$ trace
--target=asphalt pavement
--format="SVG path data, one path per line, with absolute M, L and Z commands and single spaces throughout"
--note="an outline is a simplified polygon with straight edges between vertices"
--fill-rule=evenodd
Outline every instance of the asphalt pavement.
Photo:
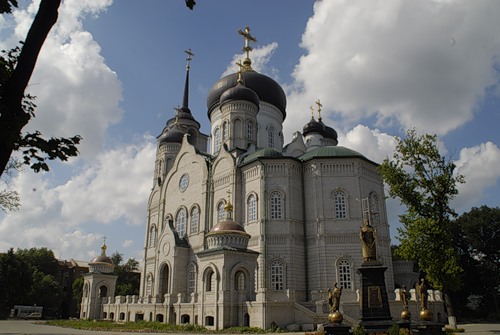
M 107 332 L 97 331 L 81 330 L 51 326 L 39 323 L 35 321 L 15 320 L 0 320 L 0 335 L 96 335 L 100 334 L 109 335 L 138 335 L 138 332 Z M 465 330 L 464 335 L 500 335 L 500 323 L 477 323 L 475 324 L 465 324 L 459 325 L 459 328 L 464 328 Z M 299 332 L 295 333 L 280 333 L 280 335 L 301 335 L 306 334 L 303 332 Z M 149 335 L 155 335 L 164 334 L 166 333 L 146 333 Z M 175 334 L 168 334 L 171 335 L 177 335 Z

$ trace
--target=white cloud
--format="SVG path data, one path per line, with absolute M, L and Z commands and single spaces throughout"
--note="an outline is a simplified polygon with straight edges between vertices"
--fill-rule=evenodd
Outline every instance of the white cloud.
M 59 12 L 59 18 L 43 45 L 27 90 L 31 94 L 36 96 L 36 117 L 25 127 L 25 131 L 40 130 L 45 137 L 66 137 L 78 134 L 82 136 L 83 140 L 79 147 L 80 157 L 96 154 L 101 148 L 107 128 L 120 120 L 122 113 L 119 104 L 122 98 L 121 91 L 121 84 L 116 75 L 104 62 L 104 58 L 100 55 L 101 49 L 91 34 L 82 28 L 82 19 L 89 15 L 96 15 L 110 5 L 111 1 L 99 0 L 87 1 L 68 0 L 62 2 Z M 20 40 L 24 39 L 38 8 L 38 2 L 34 1 L 25 9 L 16 10 L 13 14 L 16 28 L 10 36 L 2 36 L 2 48 L 10 48 Z
M 297 82 L 289 100 L 287 128 L 298 120 L 303 121 L 309 105 L 319 97 L 322 101 L 326 118 L 334 111 L 342 117 L 343 127 L 350 127 L 364 118 L 375 116 L 379 127 L 394 126 L 415 127 L 431 133 L 445 134 L 472 119 L 476 106 L 486 89 L 499 83 L 498 62 L 500 51 L 500 2 L 490 1 L 472 2 L 463 0 L 441 3 L 430 0 L 424 1 L 315 1 L 313 14 L 301 39 L 306 52 L 295 69 L 294 76 Z
M 278 42 L 273 42 L 273 43 L 266 45 L 254 48 L 251 54 L 252 68 L 257 72 L 268 75 L 278 81 L 278 72 L 276 68 L 270 67 L 269 68 L 268 64 L 272 56 L 278 47 Z M 237 72 L 239 70 L 236 64 L 246 57 L 244 54 L 234 54 L 231 62 L 223 73 L 221 77 Z
M 74 172 L 72 177 L 58 185 L 51 173 L 36 174 L 27 169 L 14 180 L 14 186 L 20 193 L 22 206 L 19 212 L 12 212 L 5 215 L 0 220 L 0 250 L 5 250 L 10 247 L 45 246 L 53 249 L 56 255 L 61 253 L 69 257 L 78 258 L 96 254 L 96 241 L 102 239 L 102 235 L 86 232 L 91 226 L 98 231 L 108 231 L 103 225 L 111 225 L 110 229 L 113 233 L 112 239 L 119 240 L 123 225 L 143 225 L 146 214 L 146 205 L 152 183 L 152 171 L 156 148 L 153 138 L 147 136 L 139 142 L 109 150 L 98 155 L 92 165 L 87 165 Z M 132 245 L 125 241 L 121 246 L 128 247 Z
M 467 211 L 474 206 L 479 206 L 483 204 L 477 202 L 484 199 L 486 203 L 488 199 L 484 197 L 487 191 L 496 187 L 500 176 L 500 172 L 498 168 L 500 165 L 500 148 L 495 144 L 491 142 L 486 142 L 471 148 L 463 148 L 460 152 L 459 158 L 455 163 L 457 167 L 457 172 L 463 175 L 466 183 L 459 185 L 459 194 L 454 204 L 459 212 Z

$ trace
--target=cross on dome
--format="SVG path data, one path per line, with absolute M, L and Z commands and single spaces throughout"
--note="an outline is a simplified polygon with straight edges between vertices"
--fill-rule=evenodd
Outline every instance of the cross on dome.
M 243 66 L 244 64 L 246 70 L 251 70 L 251 61 L 249 57 L 249 52 L 253 50 L 253 49 L 249 44 L 249 42 L 253 42 L 255 43 L 257 41 L 255 37 L 250 34 L 250 29 L 247 25 L 243 30 L 239 29 L 238 33 L 244 37 L 245 43 L 244 47 L 242 49 L 243 52 L 245 52 L 245 58 L 243 61 Z
M 186 69 L 189 70 L 190 68 L 190 61 L 192 60 L 192 56 L 194 56 L 194 52 L 193 54 L 190 48 L 184 51 L 187 55 L 188 56 L 186 60 L 187 62 Z

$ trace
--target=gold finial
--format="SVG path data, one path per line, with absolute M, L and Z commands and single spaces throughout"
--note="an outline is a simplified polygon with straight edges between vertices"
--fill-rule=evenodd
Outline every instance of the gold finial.
M 253 42 L 255 43 L 257 41 L 255 37 L 250 34 L 250 29 L 247 25 L 243 30 L 239 29 L 238 33 L 244 37 L 245 41 L 245 45 L 242 49 L 243 52 L 245 52 L 245 58 L 243 62 L 243 65 L 244 63 L 246 69 L 251 69 L 251 61 L 249 58 L 249 52 L 253 50 L 253 49 L 249 44 L 249 42 Z
M 103 239 L 103 245 L 101 247 L 101 253 L 104 257 L 106 254 L 106 248 L 107 250 L 106 241 L 106 236 L 104 236 Z
M 237 60 L 236 65 L 238 65 L 238 76 L 237 83 L 245 84 L 243 82 L 242 74 L 242 70 L 244 65 L 240 62 L 242 61 L 238 61 Z
M 311 105 L 309 108 L 311 112 L 311 118 L 314 118 L 314 107 Z
M 316 103 L 318 107 L 318 118 L 320 122 L 321 120 L 321 109 L 322 105 L 320 101 L 320 99 L 316 99 L 318 100 L 314 103 Z
M 188 56 L 186 60 L 187 62 L 186 69 L 189 70 L 190 68 L 190 61 L 192 60 L 192 56 L 194 56 L 194 52 L 193 54 L 190 48 L 189 49 L 184 51 L 187 55 Z
M 231 190 L 228 189 L 227 192 L 228 196 L 228 200 L 224 208 L 226 212 L 232 212 L 233 208 L 233 206 L 232 206 L 230 198 L 231 198 Z

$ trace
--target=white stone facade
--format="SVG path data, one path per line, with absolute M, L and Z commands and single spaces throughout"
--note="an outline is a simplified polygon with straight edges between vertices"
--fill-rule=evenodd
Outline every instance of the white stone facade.
M 317 119 L 304 126 L 304 133 L 295 133 L 292 142 L 283 148 L 282 124 L 286 116 L 284 94 L 280 87 L 268 77 L 255 73 L 248 64 L 239 75 L 245 85 L 236 86 L 236 73 L 221 79 L 210 92 L 207 105 L 211 124 L 211 139 L 200 132 L 186 105 L 171 119 L 159 137 L 153 187 L 148 205 L 140 295 L 102 299 L 101 318 L 119 321 L 150 320 L 172 323 L 193 323 L 216 329 L 234 326 L 252 326 L 268 329 L 273 323 L 284 329 L 301 325 L 307 329 L 326 320 L 327 313 L 326 290 L 336 282 L 343 288 L 341 307 L 347 322 L 359 319 L 358 294 L 361 284 L 356 269 L 363 264 L 359 232 L 365 217 L 377 230 L 377 256 L 387 269 L 385 273 L 386 287 L 394 309 L 395 288 L 383 184 L 376 170 L 377 164 L 357 152 L 337 145 L 336 132 Z M 231 220 L 226 219 L 224 208 L 229 203 L 233 205 Z M 232 100 L 217 101 L 226 87 Z M 248 89 L 255 91 L 261 101 L 256 105 Z M 186 135 L 179 141 L 178 132 Z M 211 143 L 211 149 L 206 148 L 206 142 Z

